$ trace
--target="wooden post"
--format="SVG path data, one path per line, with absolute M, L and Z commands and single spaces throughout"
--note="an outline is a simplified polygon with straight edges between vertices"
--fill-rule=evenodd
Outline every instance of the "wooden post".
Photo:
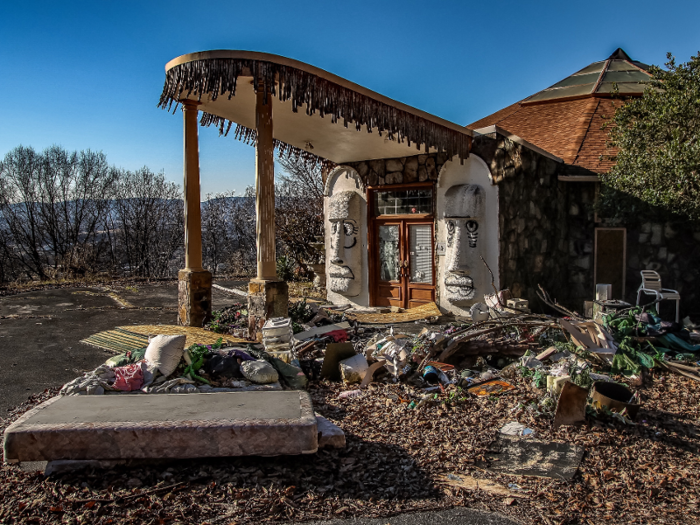
M 198 133 L 197 110 L 198 102 L 184 100 L 183 105 L 184 133 L 184 209 L 185 255 L 185 268 L 178 273 L 178 325 L 201 327 L 211 316 L 212 274 L 202 268 L 201 212 Z
M 267 319 L 278 317 L 288 317 L 288 284 L 278 279 L 276 271 L 275 232 L 274 144 L 273 135 L 272 95 L 267 93 L 267 104 L 264 104 L 264 88 L 260 84 L 256 97 L 256 127 L 257 133 L 256 156 L 256 233 L 257 255 L 257 276 L 249 284 L 248 307 L 248 316 L 249 337 L 255 339 L 257 333 Z
M 185 242 L 185 269 L 197 271 L 202 270 L 201 217 L 199 161 L 198 130 L 197 118 L 198 114 L 197 102 L 186 100 L 183 104 L 184 126 L 184 220 Z
M 256 125 L 257 133 L 256 156 L 256 231 L 257 253 L 257 280 L 277 280 L 276 267 L 275 240 L 275 205 L 274 182 L 274 150 L 273 137 L 272 94 L 267 95 L 267 104 L 263 104 L 264 96 L 264 90 L 261 84 L 256 95 Z

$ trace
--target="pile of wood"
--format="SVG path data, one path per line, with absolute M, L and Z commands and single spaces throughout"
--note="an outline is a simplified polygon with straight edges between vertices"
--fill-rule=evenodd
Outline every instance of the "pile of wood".
M 537 340 L 538 336 L 547 328 L 560 328 L 553 319 L 546 316 L 527 314 L 523 314 L 514 317 L 495 319 L 475 324 L 448 335 L 445 339 L 431 349 L 431 356 L 436 358 L 440 362 L 457 364 L 467 357 L 475 357 L 496 354 L 509 357 L 518 357 L 524 355 L 527 350 L 536 350 L 539 346 Z

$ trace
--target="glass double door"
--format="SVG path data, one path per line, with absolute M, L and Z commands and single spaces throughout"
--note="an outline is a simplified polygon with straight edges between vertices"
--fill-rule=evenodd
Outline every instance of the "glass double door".
M 433 241 L 433 222 L 410 220 L 386 219 L 384 220 L 375 220 L 374 242 L 374 285 L 373 302 L 375 306 L 395 306 L 403 308 L 412 308 L 435 300 Z

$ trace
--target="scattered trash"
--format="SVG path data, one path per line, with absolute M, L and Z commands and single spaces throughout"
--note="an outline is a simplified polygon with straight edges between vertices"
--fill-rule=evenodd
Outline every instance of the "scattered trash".
M 534 430 L 533 430 L 518 422 L 514 421 L 507 424 L 500 429 L 499 428 L 499 433 L 504 435 L 517 436 L 527 436 L 534 435 Z
M 499 380 L 494 380 L 469 388 L 468 392 L 478 397 L 496 395 L 515 389 L 514 386 L 506 382 Z
M 254 383 L 259 384 L 268 384 L 277 382 L 279 379 L 279 374 L 272 365 L 265 361 L 257 360 L 255 361 L 245 361 L 240 365 L 241 371 L 245 378 Z
M 342 399 L 347 398 L 351 398 L 358 397 L 362 395 L 362 390 L 357 389 L 359 390 L 353 390 L 341 392 L 338 396 L 338 398 Z
M 177 367 L 185 351 L 186 335 L 157 335 L 149 340 L 149 344 L 145 352 L 144 357 L 147 361 L 157 368 L 162 375 L 166 377 L 173 373 Z
M 363 379 L 368 369 L 368 364 L 364 355 L 360 354 L 356 354 L 356 355 L 340 362 L 341 375 L 344 382 L 349 384 L 354 383 L 360 383 Z
M 573 383 L 566 381 L 561 389 L 553 422 L 553 427 L 557 427 L 563 425 L 572 425 L 584 422 L 586 417 L 586 407 L 588 396 L 588 389 L 578 386 Z M 564 378 L 556 378 L 561 381 Z
M 293 335 L 293 339 L 297 341 L 303 341 L 332 332 L 341 330 L 344 331 L 350 328 L 350 324 L 347 322 L 343 322 L 341 323 L 317 327 Z
M 609 382 L 597 382 L 593 384 L 591 397 L 593 405 L 597 408 L 607 407 L 610 411 L 617 412 L 626 411 L 626 414 L 634 421 L 641 405 L 635 402 L 637 398 L 633 394 L 628 388 L 621 384 Z
M 321 377 L 333 381 L 340 381 L 342 376 L 339 366 L 340 362 L 356 355 L 353 343 L 331 343 L 326 346 L 325 355 L 321 372 Z
M 423 373 L 423 379 L 429 383 L 434 384 L 439 381 L 439 371 L 435 367 L 431 366 L 425 366 Z
M 471 317 L 474 322 L 483 322 L 487 320 L 490 316 L 488 306 L 482 303 L 477 302 L 471 306 L 470 311 Z

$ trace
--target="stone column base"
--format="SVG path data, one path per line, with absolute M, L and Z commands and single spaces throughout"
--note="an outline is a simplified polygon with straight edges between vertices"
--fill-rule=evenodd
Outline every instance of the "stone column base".
M 273 281 L 252 279 L 249 284 L 248 307 L 248 317 L 249 339 L 256 339 L 257 334 L 260 330 L 267 319 L 278 317 L 288 317 L 288 286 L 286 282 L 282 281 Z
M 178 276 L 179 280 L 178 289 L 178 325 L 198 327 L 202 327 L 211 317 L 212 299 L 212 274 L 205 270 L 195 271 L 187 269 L 179 270 Z

